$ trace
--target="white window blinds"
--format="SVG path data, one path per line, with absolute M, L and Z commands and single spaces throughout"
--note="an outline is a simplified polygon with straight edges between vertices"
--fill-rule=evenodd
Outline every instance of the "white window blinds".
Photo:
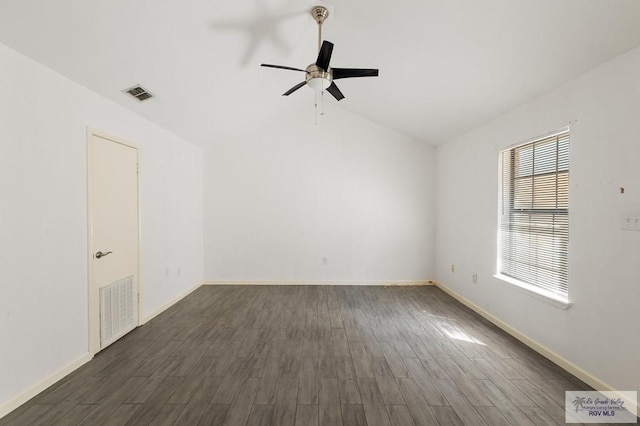
M 568 295 L 568 253 L 569 225 L 568 217 L 569 167 L 569 131 L 561 133 L 503 151 L 501 155 L 501 177 L 498 273 L 540 288 L 566 299 Z

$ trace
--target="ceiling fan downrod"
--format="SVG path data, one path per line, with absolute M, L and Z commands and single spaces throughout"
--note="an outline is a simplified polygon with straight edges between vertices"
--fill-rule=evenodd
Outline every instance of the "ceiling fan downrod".
M 323 6 L 314 6 L 310 11 L 311 15 L 318 25 L 318 51 L 320 51 L 322 43 L 322 26 L 324 22 L 328 17 L 329 13 L 328 9 Z

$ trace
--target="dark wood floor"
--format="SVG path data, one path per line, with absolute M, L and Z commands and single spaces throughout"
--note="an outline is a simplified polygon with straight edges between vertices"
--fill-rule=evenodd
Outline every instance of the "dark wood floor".
M 435 287 L 205 286 L 97 355 L 95 359 L 0 420 L 1 425 L 123 425 L 298 425 L 303 426 L 326 425 L 542 425 L 564 424 L 564 390 L 589 390 L 588 386 L 513 339 Z

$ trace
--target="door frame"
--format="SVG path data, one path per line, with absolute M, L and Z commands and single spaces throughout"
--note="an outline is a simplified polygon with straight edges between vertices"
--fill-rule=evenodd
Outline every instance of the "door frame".
M 137 278 L 136 283 L 137 289 L 137 316 L 135 320 L 136 326 L 141 325 L 142 286 L 141 271 L 141 220 L 140 197 L 140 155 L 138 147 L 134 144 L 91 127 L 87 127 L 87 222 L 88 226 L 87 233 L 87 277 L 88 299 L 88 350 L 91 356 L 100 351 L 100 313 L 99 292 L 93 284 L 93 257 L 94 249 L 93 220 L 92 216 L 94 198 L 92 180 L 92 170 L 93 166 L 92 155 L 93 151 L 92 138 L 97 137 L 134 149 L 136 153 L 137 171 L 136 179 L 138 232 L 137 239 Z

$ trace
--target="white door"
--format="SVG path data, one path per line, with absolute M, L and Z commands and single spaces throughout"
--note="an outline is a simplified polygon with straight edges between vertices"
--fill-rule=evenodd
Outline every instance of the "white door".
M 136 148 L 93 131 L 89 131 L 88 139 L 89 231 L 89 337 L 90 353 L 96 353 L 127 333 L 138 325 L 139 285 L 139 228 L 138 183 L 138 152 Z

